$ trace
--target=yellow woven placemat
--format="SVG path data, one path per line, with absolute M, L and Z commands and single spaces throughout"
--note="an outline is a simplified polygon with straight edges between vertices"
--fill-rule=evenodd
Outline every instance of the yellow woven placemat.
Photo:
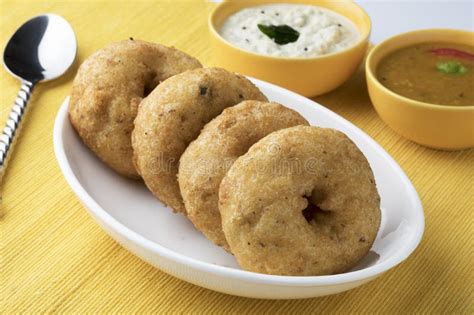
M 444 152 L 424 148 L 399 137 L 380 120 L 370 105 L 362 71 L 349 82 L 333 93 L 317 98 L 319 102 L 356 124 L 382 145 L 399 163 L 414 183 L 424 204 L 426 217 L 426 230 L 422 244 L 408 260 L 376 280 L 357 289 L 333 296 L 303 300 L 285 301 L 258 300 L 229 296 L 195 286 L 172 277 L 144 263 L 117 244 L 93 222 L 66 184 L 55 161 L 52 142 L 53 122 L 59 106 L 69 92 L 77 65 L 63 79 L 39 85 L 30 104 L 31 108 L 5 178 L 4 195 L 5 217 L 0 221 L 1 245 L 1 300 L 0 313 L 73 312 L 77 313 L 94 312 L 148 313 L 153 312 L 240 313 L 322 313 L 335 312 L 376 313 L 473 313 L 473 179 L 474 151 Z M 110 42 L 132 37 L 175 46 L 197 57 L 206 65 L 212 65 L 206 23 L 207 15 L 213 4 L 197 1 L 83 2 L 1 1 L 0 6 L 0 46 L 4 47 L 9 37 L 21 23 L 36 14 L 47 12 L 60 14 L 70 21 L 76 32 L 79 45 L 78 61 L 82 62 L 89 54 Z M 0 121 L 4 122 L 19 85 L 2 67 L 0 79 Z

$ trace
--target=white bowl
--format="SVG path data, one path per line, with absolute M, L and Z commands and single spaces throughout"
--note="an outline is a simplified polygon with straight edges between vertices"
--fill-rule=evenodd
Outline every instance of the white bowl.
M 271 99 L 299 112 L 313 125 L 335 128 L 346 133 L 365 154 L 373 169 L 381 198 L 382 220 L 380 231 L 369 254 L 349 272 L 335 275 L 302 277 L 277 276 L 255 273 L 241 270 L 232 256 L 206 239 L 184 216 L 174 214 L 153 197 L 141 182 L 120 177 L 99 160 L 85 146 L 72 128 L 67 116 L 68 102 L 67 98 L 58 113 L 54 128 L 54 144 L 56 156 L 64 176 L 74 192 L 82 202 L 90 214 L 105 231 L 128 250 L 159 269 L 185 281 L 213 290 L 229 294 L 255 298 L 283 299 L 306 298 L 333 294 L 354 288 L 373 279 L 406 259 L 420 242 L 424 228 L 424 217 L 421 202 L 412 184 L 396 162 L 371 138 L 348 121 L 315 102 L 287 90 L 268 83 L 253 79 L 251 80 Z

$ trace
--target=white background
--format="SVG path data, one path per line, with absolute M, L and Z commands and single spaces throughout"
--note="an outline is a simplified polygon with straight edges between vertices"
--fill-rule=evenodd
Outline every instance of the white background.
M 372 0 L 368 1 L 360 0 L 355 1 L 366 10 L 372 20 L 372 30 L 371 41 L 377 43 L 385 39 L 394 35 L 416 29 L 433 28 L 449 28 L 462 29 L 474 31 L 474 0 L 470 1 L 451 1 L 447 0 L 439 1 L 414 1 L 404 0 L 392 1 Z

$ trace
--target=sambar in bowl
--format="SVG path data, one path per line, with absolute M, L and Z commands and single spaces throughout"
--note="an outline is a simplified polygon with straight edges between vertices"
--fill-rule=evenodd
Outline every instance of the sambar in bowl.
M 452 150 L 470 148 L 474 146 L 474 33 L 460 30 L 434 29 L 417 31 L 401 34 L 384 41 L 372 49 L 366 61 L 366 74 L 370 98 L 378 114 L 390 127 L 403 136 L 415 142 L 432 148 Z

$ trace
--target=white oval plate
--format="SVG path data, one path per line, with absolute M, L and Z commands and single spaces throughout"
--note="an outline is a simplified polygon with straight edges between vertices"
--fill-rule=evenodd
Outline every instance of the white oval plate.
M 381 227 L 371 251 L 360 263 L 349 272 L 336 275 L 303 277 L 276 276 L 254 273 L 241 270 L 232 256 L 206 239 L 184 216 L 175 214 L 154 198 L 141 182 L 126 179 L 116 174 L 98 159 L 82 142 L 73 129 L 68 118 L 68 98 L 63 104 L 57 115 L 54 128 L 54 146 L 57 159 L 66 180 L 92 216 L 107 233 L 131 252 L 165 272 L 186 281 L 212 290 L 235 295 L 257 298 L 285 299 L 314 297 L 342 292 L 365 283 L 405 260 L 413 251 L 421 240 L 424 228 L 424 217 L 421 202 L 412 184 L 396 162 L 371 138 L 348 121 L 315 102 L 275 85 L 252 79 L 267 97 L 299 112 L 313 125 L 334 128 L 346 133 L 361 149 L 369 161 L 374 172 L 381 199 L 382 217 Z

